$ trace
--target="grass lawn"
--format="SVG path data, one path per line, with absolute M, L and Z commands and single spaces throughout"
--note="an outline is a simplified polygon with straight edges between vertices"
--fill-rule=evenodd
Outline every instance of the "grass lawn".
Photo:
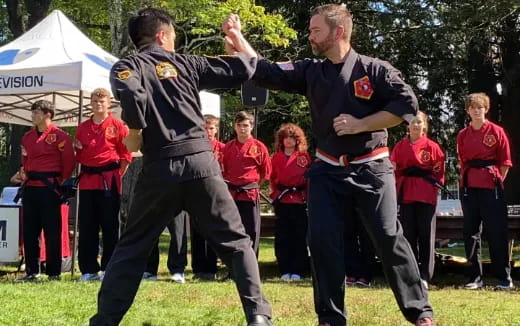
M 160 282 L 143 282 L 133 305 L 123 320 L 122 325 L 227 326 L 244 325 L 243 315 L 234 284 L 230 281 L 220 282 L 201 282 L 191 281 L 192 274 L 187 270 L 187 284 L 168 283 L 169 276 L 166 269 L 167 235 L 161 237 L 161 251 Z M 12 282 L 17 276 L 14 267 L 0 267 L 0 325 L 87 325 L 89 317 L 95 312 L 97 292 L 100 286 L 99 282 L 82 283 L 71 280 L 70 274 L 64 274 L 62 282 L 44 282 L 29 284 L 16 284 Z M 494 291 L 491 286 L 479 291 L 469 291 L 458 288 L 466 280 L 460 267 L 446 264 L 437 269 L 435 283 L 430 292 L 430 298 L 435 311 L 437 323 L 441 326 L 461 326 L 520 325 L 520 293 L 518 289 L 508 292 Z M 279 281 L 274 255 L 273 239 L 262 239 L 260 254 L 260 266 L 265 294 L 273 305 L 273 317 L 277 326 L 316 326 L 316 322 L 312 300 L 312 287 L 309 277 L 300 282 L 284 283 Z M 347 288 L 346 303 L 349 309 L 349 325 L 407 325 L 399 310 L 391 293 L 379 271 L 373 287 L 368 289 Z M 516 281 L 520 279 L 519 270 L 515 269 L 513 276 Z M 485 277 L 489 284 L 494 284 L 495 280 Z M 520 249 L 516 247 L 516 256 Z

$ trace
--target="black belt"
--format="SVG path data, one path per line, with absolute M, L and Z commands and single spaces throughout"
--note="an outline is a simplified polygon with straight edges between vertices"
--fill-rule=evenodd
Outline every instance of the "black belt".
M 56 179 L 62 174 L 59 172 L 38 172 L 30 171 L 25 173 L 27 178 L 22 184 L 18 190 L 16 195 L 13 200 L 16 204 L 23 195 L 23 191 L 28 181 L 33 180 L 33 181 L 37 180 L 42 182 L 47 187 L 52 191 L 54 191 L 63 201 L 63 195 L 59 188 L 59 183 Z M 50 178 L 53 182 L 49 181 Z
M 466 162 L 464 162 L 465 168 L 466 167 L 462 177 L 463 184 L 462 184 L 464 191 L 464 196 L 467 196 L 468 174 L 469 169 L 474 168 L 487 168 L 488 166 L 492 166 L 497 164 L 496 160 L 473 159 Z M 501 187 L 501 186 L 500 182 L 496 176 L 495 177 L 495 184 L 496 190 Z
M 446 194 L 450 199 L 457 199 L 453 196 L 452 196 L 448 189 L 442 184 L 432 176 L 432 171 L 420 168 L 416 166 L 410 166 L 402 171 L 402 175 L 406 177 L 418 177 L 422 178 Z M 401 183 L 400 188 L 398 192 L 398 203 L 402 203 L 402 190 L 401 188 L 403 183 Z
M 78 184 L 83 174 L 98 175 L 102 177 L 105 196 L 106 197 L 110 197 L 111 193 L 106 179 L 103 175 L 103 172 L 111 171 L 116 170 L 120 168 L 120 163 L 118 162 L 113 162 L 100 166 L 91 166 L 81 165 L 81 172 L 78 178 L 77 177 L 77 182 Z
M 272 205 L 275 205 L 280 202 L 281 199 L 287 194 L 291 192 L 298 192 L 302 191 L 306 189 L 306 185 L 294 186 L 288 186 L 278 185 L 276 186 L 277 190 L 281 191 L 281 193 L 272 201 Z

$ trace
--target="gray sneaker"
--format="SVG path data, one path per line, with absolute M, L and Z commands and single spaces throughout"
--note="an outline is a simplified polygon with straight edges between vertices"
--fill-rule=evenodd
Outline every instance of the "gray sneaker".
M 144 272 L 142 278 L 143 280 L 152 281 L 157 281 L 158 279 L 157 275 L 155 275 L 149 272 Z
M 40 281 L 40 274 L 28 274 L 23 277 L 19 278 L 14 281 L 17 283 L 33 282 L 37 282 Z
M 482 288 L 484 285 L 484 284 L 480 276 L 477 276 L 477 277 L 468 283 L 467 282 L 464 286 L 465 289 L 468 289 L 473 290 Z

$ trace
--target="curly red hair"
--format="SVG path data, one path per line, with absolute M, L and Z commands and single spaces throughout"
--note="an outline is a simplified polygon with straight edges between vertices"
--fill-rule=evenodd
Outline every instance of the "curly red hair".
M 302 129 L 298 126 L 292 123 L 285 123 L 287 124 L 282 124 L 278 130 L 275 134 L 275 151 L 284 151 L 283 140 L 288 137 L 293 137 L 296 141 L 296 146 L 295 150 L 301 152 L 306 152 L 308 148 L 306 137 Z

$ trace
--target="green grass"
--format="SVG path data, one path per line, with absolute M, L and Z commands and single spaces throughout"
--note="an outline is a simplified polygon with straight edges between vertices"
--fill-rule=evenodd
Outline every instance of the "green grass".
M 123 320 L 122 325 L 154 325 L 227 326 L 244 325 L 242 311 L 234 284 L 230 282 L 191 282 L 192 275 L 188 269 L 188 282 L 183 285 L 169 282 L 166 267 L 167 235 L 161 237 L 161 251 L 160 282 L 143 282 L 133 305 Z M 43 282 L 35 284 L 16 284 L 12 282 L 17 276 L 13 267 L 0 267 L 0 325 L 87 325 L 89 317 L 95 312 L 97 292 L 100 282 L 84 283 L 71 281 L 70 274 L 65 274 L 61 282 Z M 520 291 L 502 292 L 494 291 L 492 287 L 477 291 L 466 291 L 458 288 L 465 280 L 461 266 L 448 263 L 439 266 L 434 286 L 430 293 L 431 302 L 435 310 L 436 320 L 440 326 L 461 326 L 520 325 Z M 272 239 L 262 239 L 260 255 L 260 266 L 265 294 L 272 303 L 274 320 L 277 326 L 313 326 L 317 324 L 314 313 L 311 281 L 306 277 L 303 282 L 279 283 Z M 349 312 L 349 325 L 407 325 L 399 310 L 391 293 L 379 271 L 373 288 L 368 289 L 348 288 L 346 302 Z M 486 277 L 490 285 L 495 281 Z M 520 278 L 516 269 L 514 278 Z M 220 274 L 226 273 L 221 269 Z

